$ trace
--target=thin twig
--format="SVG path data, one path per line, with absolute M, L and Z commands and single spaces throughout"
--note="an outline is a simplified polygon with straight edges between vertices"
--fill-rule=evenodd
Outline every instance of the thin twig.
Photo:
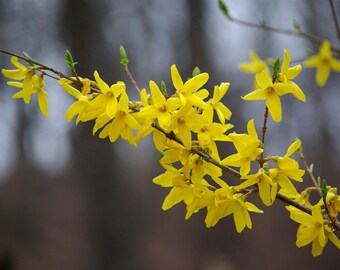
M 312 171 L 308 165 L 304 155 L 302 154 L 304 153 L 299 153 L 300 158 L 302 163 L 305 168 L 305 169 L 309 175 L 312 181 L 314 186 L 315 186 L 318 191 L 320 196 L 322 197 L 322 195 L 319 184 L 318 184 Z
M 263 147 L 265 144 L 265 137 L 267 129 L 267 123 L 269 111 L 267 106 L 266 105 L 264 116 L 263 124 L 262 129 L 262 133 L 261 140 Z M 260 166 L 262 169 L 264 162 L 264 151 L 263 151 L 260 156 Z
M 46 76 L 58 80 L 61 78 L 64 78 L 68 80 L 73 82 L 73 83 L 82 87 L 83 85 L 78 76 L 76 74 L 76 79 L 70 77 L 66 75 L 61 72 L 43 64 L 32 59 L 28 59 L 20 55 L 1 49 L 0 48 L 0 52 L 8 55 L 16 57 L 30 64 L 34 64 L 38 66 L 39 67 L 39 71 Z M 91 84 L 90 88 L 93 92 L 100 93 L 102 93 L 101 92 L 98 87 L 92 86 Z M 52 75 L 42 70 L 46 70 L 51 72 L 57 75 L 58 77 Z
M 319 38 L 319 37 L 306 32 L 300 29 L 295 31 L 286 29 L 278 28 L 262 23 L 262 24 L 246 21 L 233 17 L 229 15 L 228 18 L 231 22 L 241 25 L 253 28 L 261 29 L 267 31 L 292 36 L 303 38 L 309 40 L 314 43 L 319 44 L 323 43 L 323 39 Z M 331 50 L 340 54 L 340 47 L 335 46 L 332 44 L 331 46 Z
M 323 195 L 321 191 L 321 189 L 313 173 L 313 172 L 308 165 L 304 155 L 302 154 L 304 153 L 299 153 L 300 158 L 304 166 L 312 181 L 320 196 L 320 197 L 323 201 L 327 215 L 334 228 L 335 228 L 338 230 L 340 230 L 339 221 L 331 216 L 329 208 L 327 204 L 326 199 Z
M 141 91 L 140 88 L 139 88 L 137 83 L 134 79 L 131 73 L 128 68 L 128 65 L 123 65 L 123 69 L 127 75 L 131 83 L 136 90 L 139 95 Z
M 329 0 L 330 6 L 331 6 L 332 14 L 334 22 L 336 29 L 337 37 L 340 42 L 340 28 L 337 16 L 334 5 L 333 0 Z

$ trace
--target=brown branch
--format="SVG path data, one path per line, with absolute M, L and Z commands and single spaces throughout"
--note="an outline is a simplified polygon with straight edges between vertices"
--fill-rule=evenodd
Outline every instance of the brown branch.
M 33 64 L 37 65 L 40 72 L 45 75 L 51 78 L 58 80 L 61 78 L 64 78 L 71 81 L 75 84 L 80 86 L 81 87 L 84 85 L 76 75 L 76 79 L 70 77 L 66 75 L 61 72 L 43 64 L 32 59 L 29 59 L 20 55 L 1 49 L 0 48 L 0 52 L 8 55 L 16 57 L 28 63 L 29 64 Z M 101 92 L 98 87 L 92 86 L 91 84 L 90 89 L 94 92 L 101 93 Z M 42 70 L 46 70 L 51 72 L 57 75 L 58 77 L 52 75 Z
M 192 153 L 196 154 L 201 157 L 206 161 L 218 167 L 232 175 L 240 179 L 241 177 L 240 173 L 233 169 L 225 165 L 220 164 L 218 161 L 213 158 L 208 154 L 200 149 L 196 147 L 192 147 L 191 150 Z M 151 126 L 163 133 L 167 138 L 176 142 L 183 146 L 185 146 L 184 145 L 180 139 L 173 133 L 168 133 L 163 130 L 156 122 L 153 122 Z
M 206 161 L 220 168 L 224 171 L 240 179 L 241 177 L 240 173 L 233 169 L 227 166 L 220 164 L 217 160 L 213 159 L 210 155 L 203 151 L 197 148 L 192 147 L 191 152 L 198 155 L 204 159 Z M 279 193 L 278 192 L 276 198 L 289 205 L 291 205 L 300 210 L 306 213 L 311 215 L 311 209 L 310 209 L 304 205 L 301 204 L 294 200 L 283 195 Z M 153 127 L 164 134 L 167 138 L 176 142 L 180 144 L 180 145 L 184 145 L 183 144 L 179 138 L 174 134 L 165 132 L 156 122 L 152 122 L 152 127 Z M 245 189 L 240 192 L 243 193 L 250 193 L 248 192 L 254 193 L 254 191 L 246 189 Z M 333 228 L 335 228 L 340 231 L 340 224 L 337 220 L 335 223 L 337 225 Z
M 265 137 L 267 129 L 267 123 L 269 111 L 267 106 L 266 105 L 264 116 L 263 124 L 262 129 L 262 133 L 261 140 L 263 147 L 265 144 Z M 265 161 L 264 158 L 264 151 L 263 151 L 260 156 L 260 159 L 259 164 L 260 162 L 260 167 L 262 168 Z
M 127 75 L 130 81 L 133 86 L 137 91 L 137 92 L 139 95 L 141 91 L 140 88 L 139 88 L 137 83 L 134 79 L 130 71 L 129 70 L 127 65 L 123 65 L 123 69 Z
M 336 29 L 337 37 L 340 42 L 340 28 L 337 16 L 334 5 L 333 0 L 329 0 L 329 3 L 331 7 L 332 13 L 333 18 Z
M 323 41 L 324 40 L 316 36 L 299 29 L 295 31 L 286 29 L 278 28 L 262 23 L 262 24 L 246 21 L 233 17 L 229 15 L 227 18 L 232 22 L 243 26 L 260 29 L 267 31 L 286 35 L 298 37 L 306 39 L 314 43 L 321 45 Z M 331 50 L 340 54 L 340 47 L 334 46 L 336 45 L 331 45 Z

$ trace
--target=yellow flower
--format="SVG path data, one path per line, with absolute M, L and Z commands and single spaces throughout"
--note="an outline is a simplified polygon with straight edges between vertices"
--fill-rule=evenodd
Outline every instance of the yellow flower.
M 271 198 L 272 200 L 276 198 L 278 188 L 278 184 L 284 191 L 282 192 L 288 194 L 288 197 L 294 197 L 300 200 L 300 196 L 297 192 L 294 186 L 291 182 L 289 178 L 293 179 L 299 182 L 303 182 L 302 177 L 306 171 L 299 169 L 298 163 L 293 159 L 289 157 L 300 147 L 301 143 L 300 139 L 296 139 L 289 147 L 286 153 L 283 157 L 275 156 L 271 158 L 278 168 L 273 168 L 269 170 L 269 178 L 273 181 L 271 185 Z
M 279 168 L 279 172 L 280 174 L 295 180 L 299 182 L 302 182 L 302 176 L 304 175 L 305 171 L 301 169 L 299 169 L 299 165 L 298 164 L 295 160 L 290 158 L 290 157 L 301 145 L 301 141 L 297 138 L 290 146 L 287 151 L 286 153 L 283 157 L 279 157 L 277 156 L 272 158 L 274 162 Z
M 195 123 L 200 117 L 198 114 L 197 110 L 193 108 L 190 104 L 187 103 L 187 104 L 183 106 L 177 111 L 173 112 L 173 117 L 170 124 L 169 131 L 173 131 L 176 135 L 181 141 L 187 150 L 191 149 L 192 145 L 192 138 L 191 133 L 192 129 L 191 127 L 191 123 Z
M 214 195 L 214 202 L 210 205 L 207 206 L 207 215 L 205 219 L 205 223 L 207 227 L 211 227 L 217 224 L 218 221 L 222 218 L 233 214 L 234 222 L 236 229 L 238 233 L 242 232 L 246 226 L 250 229 L 252 228 L 252 223 L 250 218 L 249 211 L 259 213 L 263 213 L 263 211 L 259 209 L 253 204 L 249 202 L 245 201 L 245 196 L 241 194 L 235 192 L 235 190 L 231 188 L 225 183 L 221 188 L 215 191 Z
M 6 84 L 13 86 L 22 88 L 20 92 L 20 98 L 24 98 L 23 99 L 26 104 L 30 102 L 32 93 L 34 92 L 34 90 L 32 86 L 32 78 L 35 73 L 35 71 L 34 67 L 27 67 L 19 62 L 18 58 L 13 56 L 11 59 L 11 62 L 17 69 L 12 70 L 2 69 L 2 72 L 5 77 L 8 78 L 16 80 L 23 80 L 23 83 L 21 84 L 18 82 L 9 82 Z
M 269 74 L 264 71 L 262 71 L 256 75 L 256 80 L 260 88 L 242 97 L 245 100 L 266 100 L 266 105 L 272 118 L 276 122 L 280 122 L 282 117 L 282 111 L 281 104 L 279 96 L 289 93 L 285 84 L 281 83 L 273 83 L 271 78 Z
M 279 193 L 289 198 L 291 198 L 298 202 L 299 203 L 311 209 L 313 207 L 309 200 L 310 196 L 310 191 L 308 188 L 301 192 L 301 194 L 297 192 L 294 186 L 293 187 L 292 189 L 285 189 L 287 188 L 281 189 Z M 295 208 L 292 206 L 286 206 L 287 211 L 288 210 L 293 209 Z M 288 182 L 292 185 L 290 181 Z
M 17 69 L 12 70 L 2 69 L 2 72 L 5 77 L 8 78 L 16 80 L 23 80 L 26 76 L 26 74 L 32 70 L 32 67 L 27 67 L 19 62 L 18 57 L 13 56 L 11 59 L 11 62 Z
M 33 85 L 34 88 L 37 93 L 38 103 L 41 112 L 46 118 L 48 115 L 48 106 L 47 93 L 48 92 L 44 91 L 45 83 L 42 76 L 40 76 L 34 75 L 32 79 Z
M 337 193 L 337 188 L 330 188 L 327 193 L 326 197 L 326 201 L 330 214 L 333 218 L 335 218 L 337 217 L 340 210 L 340 198 L 338 194 Z
M 260 197 L 262 201 L 266 206 L 270 206 L 274 202 L 277 191 L 275 183 L 273 181 L 266 171 L 262 168 L 260 168 L 256 174 L 248 175 L 241 178 L 242 179 L 246 179 L 246 181 L 245 181 L 236 187 L 235 188 L 239 189 L 243 189 L 251 186 L 258 185 L 259 193 Z
M 337 72 L 340 72 L 340 62 L 333 57 L 332 55 L 330 42 L 328 40 L 324 40 L 320 47 L 319 52 L 319 54 L 315 55 L 312 56 L 305 61 L 304 65 L 308 68 L 316 68 L 316 80 L 317 84 L 321 87 L 325 85 L 328 79 L 331 70 L 333 70 Z
M 167 99 L 165 97 L 161 92 L 157 85 L 154 81 L 150 81 L 149 85 L 153 104 L 149 106 L 143 108 L 138 114 L 138 118 L 144 118 L 157 119 L 159 126 L 166 131 L 168 131 L 169 126 L 171 122 L 171 113 L 181 106 L 181 102 L 179 98 L 171 97 Z
M 285 48 L 284 51 L 284 55 L 281 67 L 281 73 L 278 74 L 278 80 L 286 85 L 290 93 L 291 93 L 299 100 L 305 102 L 306 98 L 301 88 L 294 82 L 290 80 L 294 79 L 297 75 L 298 76 L 302 69 L 302 67 L 300 64 L 292 67 L 289 67 L 291 58 L 289 53 Z
M 39 108 L 42 114 L 46 117 L 48 116 L 48 106 L 47 93 L 44 89 L 45 85 L 45 83 L 43 79 L 43 76 L 38 76 L 33 73 L 35 72 L 29 72 L 24 80 L 24 82 L 16 82 L 12 81 L 8 82 L 8 85 L 19 88 L 21 88 L 21 90 L 16 93 L 12 95 L 12 98 L 17 99 L 21 98 L 26 102 L 24 103 L 29 103 L 31 99 L 32 94 L 37 93 L 38 102 Z
M 250 52 L 250 62 L 244 62 L 239 64 L 239 69 L 244 72 L 247 73 L 251 73 L 256 75 L 262 71 L 267 72 L 265 73 L 270 74 L 270 71 L 268 65 L 261 59 L 259 57 L 255 52 Z M 259 86 L 254 76 L 253 85 L 253 89 L 257 89 L 260 87 Z
M 229 137 L 224 133 L 233 127 L 233 124 L 222 124 L 213 122 L 213 114 L 208 110 L 204 110 L 201 117 L 197 117 L 191 125 L 192 129 L 197 135 L 198 140 L 201 147 L 204 148 L 210 147 L 215 148 L 215 141 L 231 141 Z
M 200 108 L 205 109 L 209 106 L 202 100 L 210 94 L 206 89 L 198 90 L 208 81 L 209 77 L 208 73 L 202 73 L 188 80 L 184 83 L 175 65 L 171 65 L 171 75 L 173 84 L 184 106 L 188 101 L 192 105 L 196 106 Z
M 254 120 L 252 119 L 248 122 L 247 129 L 249 134 L 238 134 L 234 132 L 228 135 L 228 136 L 232 141 L 237 151 L 237 153 L 229 156 L 222 160 L 220 164 L 227 165 L 236 167 L 240 167 L 240 173 L 243 177 L 248 174 L 250 170 L 251 161 L 253 161 L 263 152 L 262 143 L 258 138 L 257 132 L 254 124 Z
M 240 63 L 239 65 L 239 69 L 244 72 L 256 74 L 262 72 L 260 71 L 264 71 L 268 74 L 270 74 L 270 72 L 267 64 L 261 59 L 259 57 L 254 51 L 250 52 L 250 60 L 252 61 L 248 62 Z
M 95 118 L 105 112 L 109 117 L 113 118 L 117 111 L 118 98 L 122 92 L 125 92 L 125 82 L 120 81 L 110 86 L 102 80 L 97 71 L 95 71 L 94 76 L 99 88 L 102 93 L 96 96 L 90 103 L 87 109 L 91 111 L 96 113 L 92 117 Z
M 213 191 L 209 190 L 207 182 L 203 179 L 199 182 L 194 183 L 182 173 L 182 170 L 178 170 L 171 166 L 166 165 L 166 172 L 153 179 L 154 183 L 162 186 L 163 187 L 172 187 L 170 192 L 165 199 L 162 206 L 162 210 L 167 210 L 171 208 L 175 205 L 183 201 L 187 206 L 187 213 L 185 218 L 188 219 L 194 213 L 212 203 L 213 199 Z
M 73 83 L 69 80 L 63 78 L 59 80 L 59 83 L 69 95 L 73 96 L 76 100 L 68 109 L 65 114 L 66 120 L 71 121 L 77 114 L 76 124 L 78 124 L 80 120 L 81 121 L 87 121 L 91 119 L 95 118 L 95 116 L 89 115 L 86 110 L 92 97 L 86 93 L 88 93 L 88 90 L 85 90 L 85 86 L 83 91 L 81 92 L 69 84 Z M 83 83 L 83 84 L 89 88 L 89 80 L 87 79 L 79 78 Z
M 290 212 L 290 218 L 300 224 L 297 233 L 297 239 L 296 244 L 299 248 L 307 245 L 312 243 L 312 256 L 320 256 L 322 252 L 329 239 L 336 247 L 340 249 L 340 241 L 334 233 L 332 229 L 330 224 L 323 219 L 323 217 L 320 205 L 316 204 L 312 209 L 312 216 L 293 207 L 288 209 Z
M 128 97 L 126 93 L 122 92 L 120 96 L 119 102 L 117 105 L 117 110 L 114 119 L 108 124 L 107 124 L 112 118 L 105 113 L 100 116 L 96 119 L 96 123 L 94 127 L 93 132 L 94 133 L 99 129 L 106 125 L 100 133 L 98 137 L 103 138 L 109 137 L 111 142 L 115 142 L 119 136 L 128 141 L 132 144 L 136 145 L 131 129 L 139 130 L 140 126 L 136 119 L 133 117 L 133 113 L 131 113 L 128 107 Z
M 215 86 L 214 89 L 213 98 L 208 101 L 208 103 L 211 107 L 211 108 L 215 110 L 219 119 L 222 124 L 225 124 L 225 119 L 229 120 L 232 114 L 232 112 L 221 102 L 220 101 L 226 93 L 227 92 L 230 85 L 230 83 L 221 83 L 221 85 L 219 86 Z

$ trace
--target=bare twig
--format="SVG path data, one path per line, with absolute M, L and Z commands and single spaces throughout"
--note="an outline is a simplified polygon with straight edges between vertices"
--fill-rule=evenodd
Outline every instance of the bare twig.
M 312 181 L 320 196 L 320 197 L 323 201 L 327 215 L 334 228 L 335 228 L 338 230 L 340 230 L 340 225 L 339 221 L 331 216 L 329 208 L 327 204 L 326 199 L 323 195 L 321 191 L 321 189 L 315 177 L 313 172 L 308 165 L 304 155 L 302 154 L 304 153 L 299 153 L 300 158 L 304 166 Z
M 59 80 L 60 78 L 64 78 L 81 87 L 83 86 L 83 84 L 79 78 L 77 74 L 75 79 L 66 75 L 61 72 L 43 64 L 32 59 L 28 59 L 18 54 L 14 53 L 1 49 L 0 48 L 0 52 L 8 55 L 16 57 L 30 64 L 34 64 L 38 66 L 41 73 L 53 79 Z M 102 93 L 101 92 L 98 87 L 96 87 L 93 85 L 91 85 L 90 88 L 93 92 L 100 93 Z M 57 77 L 52 75 L 44 71 L 48 71 L 53 73 L 59 77 Z M 76 75 L 75 71 L 74 72 Z
M 242 20 L 229 15 L 228 18 L 231 22 L 241 25 L 253 28 L 261 29 L 267 31 L 286 35 L 298 37 L 306 39 L 312 42 L 320 45 L 323 41 L 324 40 L 319 37 L 311 34 L 304 31 L 300 29 L 294 31 L 292 30 L 284 29 L 271 26 L 263 23 L 261 24 Z M 331 50 L 339 54 L 340 54 L 340 47 L 338 47 L 332 44 L 331 46 Z
M 134 79 L 130 71 L 129 70 L 128 65 L 123 65 L 123 69 L 127 75 L 131 83 L 136 90 L 139 95 L 141 91 L 137 84 L 137 83 Z
M 333 0 L 329 0 L 329 3 L 331 7 L 332 13 L 333 18 L 336 29 L 337 37 L 340 42 L 340 28 L 337 16 L 334 5 Z

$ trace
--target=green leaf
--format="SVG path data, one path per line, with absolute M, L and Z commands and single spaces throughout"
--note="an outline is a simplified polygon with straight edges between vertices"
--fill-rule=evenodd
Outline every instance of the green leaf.
M 23 55 L 25 59 L 26 59 L 30 66 L 34 66 L 34 64 L 29 60 L 33 60 L 32 59 L 29 54 L 24 51 L 23 50 Z
M 161 83 L 161 90 L 164 96 L 167 97 L 168 97 L 166 84 L 165 83 L 163 80 Z
M 78 62 L 74 62 L 73 58 L 69 50 L 66 50 L 65 53 L 65 62 L 72 72 L 75 71 L 75 66 L 77 63 Z
M 301 29 L 300 25 L 294 20 L 292 21 L 293 27 L 296 31 L 300 31 Z
M 192 73 L 192 77 L 194 77 L 200 74 L 201 73 L 199 68 L 197 66 L 193 69 Z
M 230 16 L 229 11 L 227 6 L 224 2 L 223 0 L 219 0 L 219 7 L 220 9 L 229 20 L 230 18 Z
M 273 64 L 272 69 L 273 67 L 273 76 L 276 78 L 278 74 L 280 67 L 280 59 L 281 58 L 277 57 Z
M 298 154 L 303 154 L 303 149 L 301 145 L 296 151 Z
M 23 52 L 23 56 L 28 60 L 32 60 L 32 59 L 29 54 L 24 51 Z
M 121 44 L 120 49 L 120 61 L 121 65 L 125 67 L 126 66 L 128 65 L 129 60 L 128 60 L 126 52 L 123 46 Z
M 323 179 L 321 185 L 321 193 L 324 199 L 325 198 L 326 198 L 327 193 L 330 187 L 328 186 L 326 181 L 327 180 Z

